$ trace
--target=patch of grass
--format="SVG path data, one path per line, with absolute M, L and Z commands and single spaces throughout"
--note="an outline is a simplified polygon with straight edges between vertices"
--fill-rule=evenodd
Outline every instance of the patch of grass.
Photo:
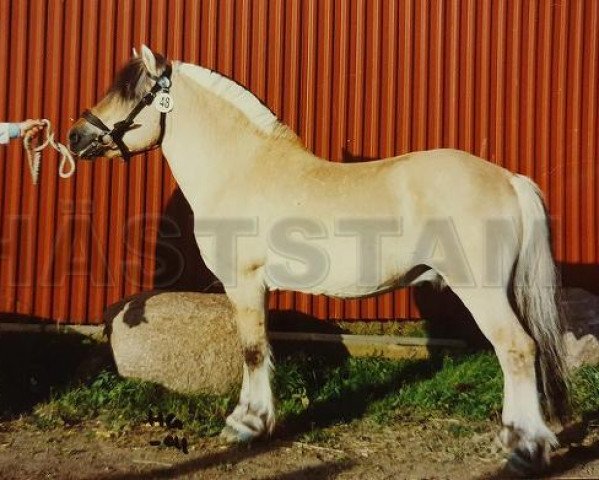
M 502 376 L 496 357 L 489 352 L 466 355 L 456 358 L 446 357 L 438 361 L 396 361 L 380 359 L 348 358 L 336 361 L 307 354 L 295 353 L 279 360 L 274 374 L 274 388 L 277 399 L 277 414 L 282 427 L 305 441 L 321 441 L 327 437 L 326 426 L 361 418 L 367 418 L 380 423 L 386 423 L 400 417 L 422 418 L 451 417 L 477 421 L 499 418 L 502 399 Z M 37 406 L 33 418 L 41 426 L 75 423 L 91 419 L 99 419 L 110 428 L 118 429 L 145 421 L 148 410 L 175 413 L 185 424 L 188 431 L 205 437 L 218 433 L 236 401 L 236 393 L 224 396 L 180 395 L 151 383 L 123 379 L 113 372 L 105 371 L 86 384 L 64 389 L 50 400 Z M 583 414 L 599 410 L 599 367 L 584 367 L 572 379 L 573 402 L 576 414 Z M 460 423 L 451 433 L 457 437 L 469 434 Z
M 421 412 L 431 412 L 477 420 L 483 420 L 498 416 L 501 410 L 502 394 L 502 375 L 496 358 L 491 353 L 480 353 L 459 358 L 445 357 L 442 366 L 436 374 L 429 379 L 405 385 L 401 390 L 385 399 L 384 404 L 386 411 L 397 409 L 413 409 Z
M 573 377 L 571 383 L 571 392 L 573 408 L 575 412 L 581 415 L 599 412 L 599 366 L 584 366 L 579 369 Z
M 88 384 L 68 389 L 44 404 L 38 405 L 34 412 L 34 421 L 40 426 L 51 426 L 59 424 L 74 424 L 86 420 L 98 418 L 110 428 L 118 431 L 127 425 L 146 422 L 150 410 L 155 414 L 162 412 L 163 414 L 172 413 L 185 423 L 186 430 L 207 436 L 216 434 L 223 428 L 225 415 L 234 405 L 233 396 L 185 395 L 175 393 L 153 383 L 121 378 L 114 372 L 104 371 Z
M 353 418 L 355 411 L 363 412 L 369 403 L 399 387 L 403 376 L 409 376 L 408 371 L 417 363 L 422 367 L 422 373 L 426 370 L 424 362 L 394 361 L 373 358 L 369 359 L 347 358 L 342 363 L 335 365 L 322 358 L 301 354 L 287 357 L 279 363 L 275 371 L 274 384 L 278 399 L 278 414 L 283 418 L 301 415 L 308 411 L 322 410 L 331 405 L 335 407 L 334 419 L 343 420 Z

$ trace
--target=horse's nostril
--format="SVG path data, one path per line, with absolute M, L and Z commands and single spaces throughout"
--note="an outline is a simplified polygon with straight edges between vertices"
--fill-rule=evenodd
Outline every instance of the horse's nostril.
M 69 135 L 69 141 L 71 145 L 75 145 L 79 142 L 81 138 L 79 134 L 75 131 L 71 131 Z

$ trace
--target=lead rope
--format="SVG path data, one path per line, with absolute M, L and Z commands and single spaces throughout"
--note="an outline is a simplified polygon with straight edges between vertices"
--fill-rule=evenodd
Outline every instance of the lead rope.
M 33 138 L 31 131 L 25 134 L 23 141 L 25 150 L 27 154 L 28 162 L 34 186 L 38 183 L 41 161 L 41 153 L 46 147 L 50 146 L 56 150 L 61 156 L 59 167 L 59 176 L 64 179 L 69 178 L 74 174 L 76 169 L 75 162 L 68 148 L 61 143 L 55 140 L 55 136 L 50 120 L 44 119 L 40 121 L 44 124 L 45 139 L 41 144 L 36 147 L 32 146 L 31 142 Z

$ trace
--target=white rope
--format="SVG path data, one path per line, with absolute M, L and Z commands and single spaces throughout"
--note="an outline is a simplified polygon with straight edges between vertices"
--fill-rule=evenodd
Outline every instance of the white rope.
M 41 144 L 36 147 L 31 146 L 31 142 L 33 138 L 32 130 L 25 134 L 23 141 L 25 149 L 27 154 L 28 162 L 34 186 L 38 183 L 41 161 L 41 152 L 48 146 L 53 147 L 61 156 L 59 167 L 59 176 L 65 179 L 71 177 L 75 172 L 76 167 L 75 162 L 68 148 L 61 143 L 55 140 L 55 136 L 50 120 L 44 119 L 40 121 L 44 124 L 45 139 Z

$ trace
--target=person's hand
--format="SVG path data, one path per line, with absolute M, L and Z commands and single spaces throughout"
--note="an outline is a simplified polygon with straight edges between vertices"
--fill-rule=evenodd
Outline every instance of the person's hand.
M 26 134 L 30 134 L 33 136 L 37 135 L 43 128 L 45 124 L 41 120 L 35 119 L 27 119 L 19 124 L 21 138 Z

